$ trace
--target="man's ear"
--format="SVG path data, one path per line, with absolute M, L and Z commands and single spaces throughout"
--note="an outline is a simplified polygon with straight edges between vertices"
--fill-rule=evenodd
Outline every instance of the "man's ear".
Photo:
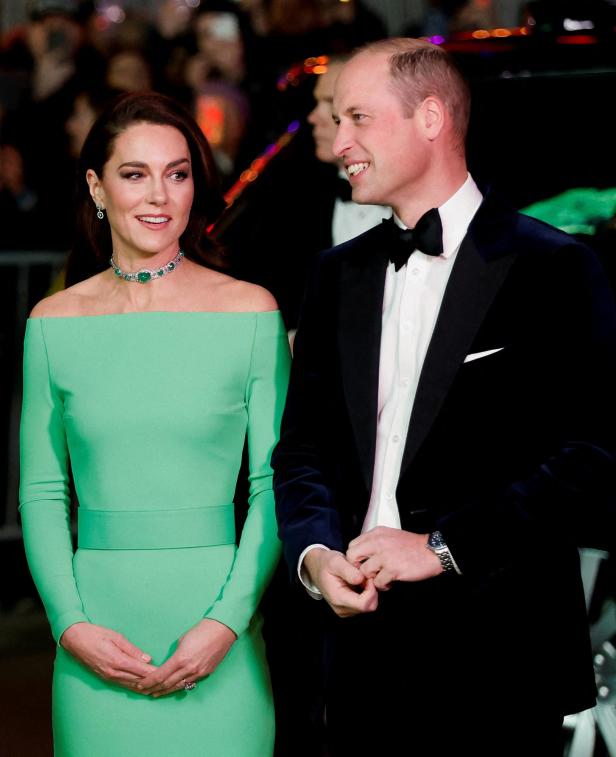
M 444 127 L 446 120 L 446 110 L 444 105 L 440 99 L 431 95 L 425 99 L 422 103 L 419 110 L 420 119 L 419 121 L 426 136 L 429 141 L 434 141 L 441 133 Z
M 91 197 L 97 206 L 97 207 L 105 208 L 105 193 L 102 184 L 95 171 L 89 168 L 86 173 L 86 180 L 88 184 Z

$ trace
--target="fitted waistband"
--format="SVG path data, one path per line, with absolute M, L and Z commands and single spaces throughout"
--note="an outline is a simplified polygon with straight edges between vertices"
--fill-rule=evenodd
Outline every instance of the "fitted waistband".
M 159 549 L 223 545 L 235 543 L 235 528 L 234 507 L 233 503 L 222 506 L 161 510 L 126 511 L 94 510 L 78 507 L 78 547 L 84 549 Z

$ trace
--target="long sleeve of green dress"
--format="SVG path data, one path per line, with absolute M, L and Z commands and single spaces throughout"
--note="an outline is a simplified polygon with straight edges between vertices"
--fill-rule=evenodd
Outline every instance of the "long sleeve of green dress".
M 65 629 L 76 622 L 87 621 L 73 572 L 73 550 L 70 528 L 68 476 L 68 452 L 63 420 L 63 404 L 52 381 L 41 319 L 31 319 L 28 323 L 24 348 L 24 380 L 21 431 L 21 466 L 20 509 L 25 547 L 30 570 L 45 607 L 54 639 L 58 642 Z
M 246 629 L 271 578 L 281 553 L 281 545 L 277 538 L 271 538 L 277 531 L 272 480 L 273 472 L 270 465 L 271 452 L 278 439 L 280 423 L 285 401 L 290 363 L 288 339 L 281 321 L 274 321 L 270 318 L 257 317 L 245 399 L 248 410 L 248 447 L 250 476 L 249 509 L 232 569 L 219 597 L 206 613 L 206 617 L 220 621 L 231 628 L 238 636 Z

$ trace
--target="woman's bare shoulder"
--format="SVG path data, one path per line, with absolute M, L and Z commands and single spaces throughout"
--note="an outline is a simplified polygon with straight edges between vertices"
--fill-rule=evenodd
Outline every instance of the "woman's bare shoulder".
M 209 285 L 208 289 L 203 289 L 211 299 L 204 309 L 209 309 L 208 305 L 222 311 L 257 312 L 278 310 L 278 305 L 272 294 L 266 289 L 258 285 L 243 281 L 221 272 L 205 269 L 202 274 Z
M 278 310 L 278 305 L 276 300 L 272 294 L 266 289 L 258 285 L 243 281 L 236 280 L 233 286 L 234 291 L 232 295 L 235 307 L 229 309 L 243 310 L 261 312 Z
M 96 296 L 99 290 L 101 273 L 97 275 L 44 298 L 35 305 L 30 314 L 31 318 L 56 317 L 66 317 L 88 315 L 95 307 Z

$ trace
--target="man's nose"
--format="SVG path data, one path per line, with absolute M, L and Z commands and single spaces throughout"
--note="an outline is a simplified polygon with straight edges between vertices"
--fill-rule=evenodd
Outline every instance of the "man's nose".
M 332 146 L 332 150 L 335 156 L 339 158 L 343 157 L 344 153 L 348 151 L 351 143 L 350 135 L 347 128 L 340 122 L 337 126 L 336 134 Z
M 307 117 L 308 124 L 309 123 L 313 125 L 316 125 L 316 123 L 318 115 L 318 103 L 310 112 Z

